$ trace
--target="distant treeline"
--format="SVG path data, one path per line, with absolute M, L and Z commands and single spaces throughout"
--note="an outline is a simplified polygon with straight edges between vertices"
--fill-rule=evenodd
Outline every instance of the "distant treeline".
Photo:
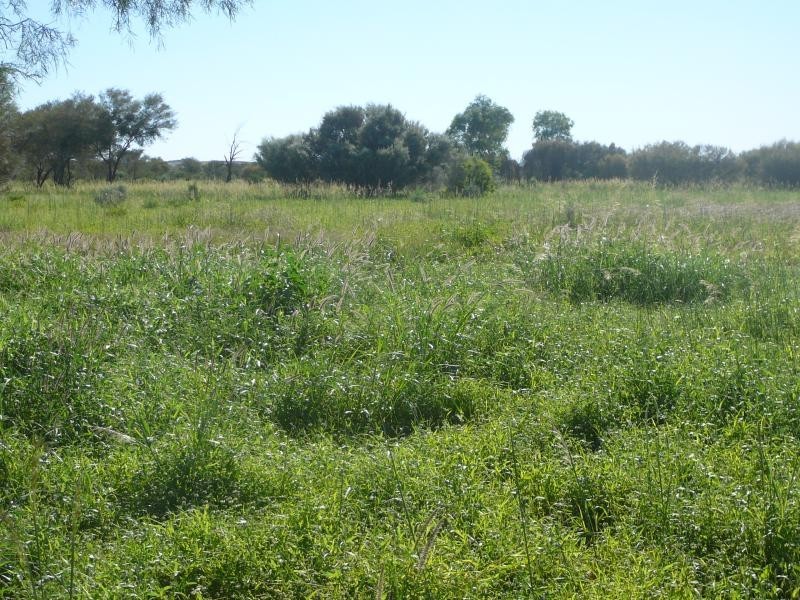
M 511 157 L 504 146 L 514 115 L 485 96 L 479 96 L 454 118 L 445 133 L 434 133 L 390 105 L 341 106 L 325 114 L 319 124 L 305 133 L 262 140 L 251 162 L 237 160 L 241 149 L 235 137 L 223 160 L 204 162 L 191 158 L 169 162 L 144 155 L 144 148 L 177 126 L 173 111 L 157 93 L 138 100 L 125 90 L 108 89 L 96 98 L 78 93 L 64 101 L 53 101 L 24 112 L 17 110 L 12 89 L 0 72 L 0 183 L 11 179 L 30 180 L 41 186 L 49 179 L 59 185 L 68 185 L 75 179 L 135 180 L 204 179 L 244 179 L 254 182 L 267 178 L 289 183 L 336 182 L 379 194 L 413 186 L 424 186 L 466 195 L 479 195 L 491 189 L 497 180 L 505 182 L 629 178 L 665 185 L 748 182 L 771 186 L 800 186 L 800 143 L 784 141 L 738 154 L 724 147 L 709 145 L 690 146 L 682 142 L 659 142 L 629 152 L 613 144 L 572 140 L 573 121 L 559 111 L 539 111 L 532 122 L 532 146 L 518 161 Z
M 800 143 L 784 141 L 737 154 L 724 147 L 709 145 L 690 146 L 681 141 L 652 144 L 628 153 L 622 149 L 593 142 L 537 142 L 525 155 L 518 169 L 521 177 L 546 181 L 569 179 L 610 178 L 628 178 L 651 181 L 666 185 L 748 182 L 760 184 L 792 187 L 800 185 Z

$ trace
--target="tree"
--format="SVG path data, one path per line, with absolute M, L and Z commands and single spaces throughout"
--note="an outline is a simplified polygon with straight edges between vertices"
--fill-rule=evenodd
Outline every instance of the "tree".
M 217 10 L 230 19 L 234 18 L 243 6 L 250 5 L 252 0 L 53 0 L 51 7 L 52 19 L 44 22 L 29 17 L 25 0 L 0 0 L 0 69 L 10 73 L 12 78 L 40 80 L 53 68 L 64 63 L 70 48 L 77 42 L 68 31 L 63 31 L 50 22 L 60 17 L 71 18 L 91 12 L 98 7 L 108 9 L 113 15 L 113 27 L 117 32 L 131 34 L 132 20 L 142 19 L 152 39 L 159 39 L 163 27 L 169 27 L 188 21 L 196 10 L 208 12 Z
M 556 111 L 547 110 L 537 112 L 533 121 L 534 142 L 553 141 L 557 141 L 572 142 L 572 137 L 571 132 L 574 122 L 563 113 Z
M 203 171 L 203 163 L 194 157 L 187 157 L 182 159 L 181 160 L 179 166 L 179 176 L 188 179 L 192 179 L 201 178 Z
M 364 123 L 365 116 L 363 107 L 358 106 L 341 106 L 325 114 L 316 132 L 308 134 L 313 141 L 313 150 L 318 160 L 318 168 L 320 176 L 328 181 L 355 182 L 358 178 L 359 163 L 358 158 L 359 131 Z
M 123 157 L 136 146 L 143 147 L 162 137 L 165 131 L 171 131 L 177 124 L 174 113 L 159 94 L 149 94 L 142 100 L 135 100 L 128 91 L 111 88 L 101 94 L 99 104 L 103 112 L 102 135 L 98 138 L 97 153 L 107 168 L 107 182 L 113 182 L 116 178 L 118 169 Z
M 17 120 L 17 132 L 14 136 L 13 143 L 13 150 L 22 158 L 25 170 L 32 173 L 37 187 L 41 187 L 49 176 L 52 169 L 51 154 L 52 150 L 46 128 L 47 116 L 47 107 L 42 106 L 25 112 Z
M 743 154 L 742 159 L 747 175 L 751 178 L 764 184 L 792 187 L 800 187 L 800 143 L 782 140 L 771 145 L 752 150 Z
M 532 148 L 523 155 L 524 166 L 523 170 L 526 178 L 544 181 L 558 181 L 575 176 L 576 150 L 575 145 L 567 141 L 554 139 L 550 140 L 537 141 Z
M 280 139 L 272 138 L 263 140 L 256 152 L 255 159 L 259 166 L 273 179 L 286 183 L 307 183 L 317 178 L 317 166 L 312 146 L 312 141 L 309 136 L 299 135 L 291 135 Z
M 394 188 L 401 188 L 419 180 L 426 169 L 426 154 L 428 147 L 428 130 L 418 123 L 409 122 L 401 112 L 390 105 L 368 105 L 364 112 L 364 122 L 359 132 L 357 152 L 360 169 L 352 183 L 371 188 L 389 187 Z
M 674 185 L 715 181 L 732 181 L 738 177 L 740 170 L 740 164 L 733 152 L 726 148 L 700 145 L 692 147 L 681 141 L 671 142 L 664 141 L 658 144 L 649 145 L 632 153 L 630 157 L 630 174 L 635 179 L 656 181 L 663 184 Z
M 502 160 L 499 167 L 498 174 L 503 181 L 507 183 L 518 183 L 521 179 L 522 172 L 520 163 L 509 156 L 505 156 Z
M 625 151 L 612 144 L 608 146 L 595 142 L 584 142 L 578 143 L 561 139 L 538 140 L 524 156 L 524 173 L 527 178 L 545 181 L 557 181 L 567 179 L 578 179 L 626 177 Z
M 170 170 L 169 164 L 161 158 L 142 155 L 137 162 L 136 167 L 136 178 L 156 180 L 164 179 L 168 174 Z
M 447 131 L 457 144 L 468 152 L 488 162 L 497 168 L 503 155 L 503 145 L 507 137 L 509 128 L 515 119 L 508 109 L 498 105 L 484 95 L 479 95 L 463 112 L 456 115 Z
M 14 91 L 9 75 L 0 69 L 0 184 L 2 184 L 10 178 L 12 170 L 14 159 L 12 151 L 13 128 L 17 115 L 17 109 L 14 99 Z
M 436 167 L 440 167 L 449 161 L 451 144 L 447 138 L 432 134 L 419 123 L 408 121 L 402 113 L 390 105 L 368 105 L 367 107 L 353 106 L 340 107 L 325 114 L 319 127 L 303 135 L 294 135 L 279 139 L 265 139 L 259 146 L 255 159 L 270 177 L 280 181 L 294 183 L 319 179 L 358 186 L 372 192 L 379 190 L 398 189 L 424 180 L 431 175 Z
M 63 101 L 52 101 L 22 114 L 19 120 L 14 138 L 14 149 L 22 155 L 29 168 L 34 170 L 36 184 L 41 187 L 50 175 L 57 185 L 70 185 L 73 174 L 72 170 L 74 160 L 91 156 L 98 140 L 105 134 L 106 121 L 100 107 L 91 96 L 76 94 L 71 98 Z
M 239 133 L 239 129 L 237 129 L 230 144 L 228 151 L 224 156 L 224 160 L 226 168 L 226 183 L 230 182 L 232 179 L 234 163 L 242 151 L 241 142 L 238 138 Z

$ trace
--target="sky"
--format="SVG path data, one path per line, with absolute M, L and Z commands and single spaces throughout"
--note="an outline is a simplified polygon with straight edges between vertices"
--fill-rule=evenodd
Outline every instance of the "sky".
M 479 93 L 508 108 L 515 117 L 506 145 L 517 160 L 532 144 L 531 120 L 539 110 L 560 110 L 574 120 L 573 137 L 632 149 L 664 140 L 724 145 L 738 152 L 784 139 L 800 141 L 800 8 L 798 0 L 543 1 L 375 0 L 255 0 L 233 23 L 221 15 L 197 13 L 191 22 L 164 31 L 161 42 L 153 43 L 141 25 L 135 25 L 134 38 L 112 31 L 112 15 L 103 9 L 56 23 L 73 33 L 79 44 L 69 54 L 69 63 L 40 83 L 25 82 L 17 101 L 23 110 L 79 91 L 94 94 L 111 87 L 129 89 L 137 98 L 158 91 L 177 114 L 178 128 L 145 150 L 147 154 L 169 160 L 192 156 L 201 160 L 221 160 L 236 131 L 243 142 L 243 159 L 251 158 L 262 138 L 304 132 L 318 124 L 324 113 L 340 105 L 391 104 L 433 131 L 441 132 Z M 50 0 L 28 0 L 29 12 L 49 20 Z

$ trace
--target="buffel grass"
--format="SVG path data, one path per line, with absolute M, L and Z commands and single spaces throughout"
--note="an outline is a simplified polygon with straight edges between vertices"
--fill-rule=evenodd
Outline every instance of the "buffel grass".
M 620 182 L 502 188 L 482 199 L 445 198 L 421 189 L 404 196 L 365 199 L 344 188 L 196 184 L 192 195 L 184 184 L 131 184 L 119 202 L 96 202 L 104 187 L 87 185 L 70 190 L 12 188 L 0 201 L 0 598 L 243 598 L 796 597 L 800 592 L 800 290 L 800 199 L 796 192 L 742 188 L 660 189 Z

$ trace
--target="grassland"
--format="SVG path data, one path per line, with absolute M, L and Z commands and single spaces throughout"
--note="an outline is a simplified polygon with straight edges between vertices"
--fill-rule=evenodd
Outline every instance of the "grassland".
M 0 598 L 245 598 L 796 597 L 800 592 L 800 196 L 796 191 L 732 188 L 664 189 L 614 182 L 505 188 L 481 199 L 442 198 L 420 190 L 398 198 L 357 198 L 348 189 L 173 184 L 133 185 L 121 202 L 92 185 L 69 190 L 13 188 L 0 198 Z

